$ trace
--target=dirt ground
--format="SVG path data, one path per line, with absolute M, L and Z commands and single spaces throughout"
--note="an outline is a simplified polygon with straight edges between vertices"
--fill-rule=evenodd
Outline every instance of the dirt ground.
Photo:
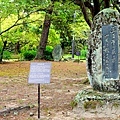
M 91 86 L 88 84 L 83 84 L 86 79 L 87 75 L 86 74 L 86 63 L 84 62 L 77 63 L 70 61 L 72 62 L 52 62 L 51 77 L 51 79 L 50 84 L 41 84 L 40 99 L 40 116 L 41 120 L 113 120 L 113 118 L 107 117 L 97 117 L 87 116 L 87 115 L 83 117 L 79 113 L 79 111 L 73 111 L 72 105 L 71 104 L 74 98 L 78 92 L 78 91 Z M 31 63 L 27 61 L 24 61 L 20 62 L 8 62 L 1 64 L 0 65 L 0 112 L 7 109 L 7 110 L 13 108 L 17 108 L 21 106 L 30 106 L 30 109 L 24 109 L 20 110 L 18 109 L 0 116 L 0 120 L 37 120 L 38 116 L 38 85 L 36 84 L 28 84 L 28 79 L 30 64 Z M 119 116 L 114 120 L 120 120 L 120 116 Z M 45 61 L 40 61 L 43 62 Z

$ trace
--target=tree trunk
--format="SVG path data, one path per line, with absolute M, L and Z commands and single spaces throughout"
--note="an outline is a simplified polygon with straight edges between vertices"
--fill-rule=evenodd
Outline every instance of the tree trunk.
M 3 53 L 5 48 L 7 44 L 7 41 L 4 41 L 3 44 L 4 44 L 2 49 L 0 53 L 0 64 L 2 61 L 3 57 Z
M 18 54 L 20 51 L 20 45 L 19 40 L 15 45 L 15 54 Z
M 44 21 L 42 33 L 38 48 L 38 50 L 35 58 L 36 60 L 43 59 L 44 59 L 44 53 L 47 43 L 49 32 L 49 30 L 51 23 L 50 15 L 52 15 L 53 7 L 52 5 L 50 8 L 46 13 Z
M 80 6 L 83 14 L 84 16 L 85 21 L 86 21 L 90 28 L 91 28 L 92 24 L 92 22 L 91 22 L 87 13 L 87 11 L 84 3 L 83 0 L 75 0 L 74 3 Z
M 100 12 L 100 5 L 99 0 L 93 0 L 94 6 L 94 16 Z
M 109 8 L 110 6 L 110 0 L 104 0 L 104 8 Z

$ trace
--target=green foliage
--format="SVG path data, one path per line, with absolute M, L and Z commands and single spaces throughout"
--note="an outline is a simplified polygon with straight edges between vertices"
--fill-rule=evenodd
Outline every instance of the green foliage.
M 46 51 L 52 52 L 53 51 L 53 47 L 51 46 L 46 46 Z
M 45 60 L 53 60 L 52 54 L 53 48 L 52 46 L 46 46 L 46 51 L 45 49 L 44 56 Z
M 0 41 L 0 53 L 2 51 L 2 47 L 3 45 L 2 41 Z
M 37 46 L 38 46 L 43 26 L 42 27 L 45 14 L 45 9 L 50 5 L 51 1 L 49 0 L 45 1 L 43 0 L 39 1 L 39 0 L 34 1 L 24 0 L 21 1 L 17 0 L 2 0 L 0 5 L 1 7 L 1 13 L 0 18 L 1 16 L 0 27 L 0 32 L 2 32 L 8 29 L 8 31 L 1 35 L 4 37 L 4 40 L 7 40 L 8 45 L 7 45 L 9 52 L 11 47 L 12 48 L 11 52 L 15 51 L 14 49 L 17 42 L 19 41 L 20 48 L 19 50 L 23 52 L 24 51 L 32 50 L 36 50 Z M 64 4 L 60 1 L 56 1 L 54 4 L 54 8 L 52 16 L 50 16 L 52 20 L 52 24 L 49 31 L 49 35 L 47 45 L 54 46 L 61 43 L 63 49 L 68 46 L 71 46 L 71 43 L 73 32 L 75 36 L 75 38 L 81 37 L 79 38 L 86 38 L 87 30 L 88 32 L 89 28 L 83 19 L 82 15 L 79 9 L 79 6 L 76 6 L 74 3 L 64 2 Z M 51 53 L 53 53 L 47 48 L 46 47 L 45 54 L 45 59 L 50 60 L 52 59 Z M 73 20 L 75 10 L 76 14 L 75 21 Z M 10 27 L 15 24 L 12 28 Z M 0 44 L 0 48 L 2 48 L 1 46 Z M 43 11 L 40 10 L 44 9 L 43 10 Z M 19 24 L 19 26 L 16 25 Z M 36 11 L 38 12 L 33 12 Z
M 60 44 L 60 36 L 59 35 L 54 28 L 52 24 L 51 27 L 49 31 L 48 44 L 49 45 L 54 47 L 55 45 Z
M 23 56 L 25 60 L 33 60 L 34 59 L 36 55 L 36 51 L 32 50 L 28 50 L 30 51 L 25 51 L 23 52 Z
M 87 47 L 85 46 L 81 46 L 81 50 L 80 47 L 78 50 L 78 47 L 75 51 L 75 57 L 77 55 L 78 57 L 77 52 L 80 52 L 80 58 L 81 60 L 85 60 L 87 55 Z
M 54 22 L 53 20 L 54 28 L 57 29 L 55 30 L 59 32 L 60 36 L 60 41 L 62 45 L 62 49 L 63 48 L 70 46 L 71 46 L 71 42 L 73 39 L 73 35 L 75 36 L 74 40 L 83 39 L 87 39 L 88 37 L 88 32 L 90 29 L 86 22 L 85 21 L 83 15 L 82 16 L 80 9 L 79 11 L 79 7 L 72 3 L 70 3 L 66 1 L 66 2 L 63 3 L 65 4 L 60 4 L 62 3 L 58 2 L 55 4 L 55 8 L 53 8 L 57 11 L 57 15 L 56 13 L 54 14 L 53 12 L 53 16 Z
M 86 49 L 82 49 L 81 52 L 81 56 L 85 58 L 86 58 L 87 52 L 87 50 Z
M 3 59 L 8 59 L 8 61 L 11 57 L 11 53 L 8 51 L 4 51 L 3 54 Z
M 20 59 L 20 54 L 11 54 L 11 59 Z

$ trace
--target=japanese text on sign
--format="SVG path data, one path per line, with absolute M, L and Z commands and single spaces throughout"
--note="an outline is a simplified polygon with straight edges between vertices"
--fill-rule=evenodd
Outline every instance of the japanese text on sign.
M 50 75 L 51 67 L 51 63 L 46 63 L 48 62 L 42 63 L 36 62 L 32 62 L 30 65 L 30 71 L 28 81 L 30 83 L 38 83 L 36 84 L 45 83 L 50 83 Z
M 104 73 L 103 77 L 107 79 L 118 79 L 118 30 L 117 26 L 111 25 L 105 25 L 107 26 L 102 26 L 102 69 Z

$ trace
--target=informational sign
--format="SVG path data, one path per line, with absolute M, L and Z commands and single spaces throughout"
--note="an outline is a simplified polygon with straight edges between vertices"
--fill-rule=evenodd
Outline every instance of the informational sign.
M 50 77 L 51 67 L 51 63 L 45 62 L 40 63 L 42 62 L 31 62 L 30 67 L 30 71 L 28 81 L 28 83 L 33 83 L 37 84 L 46 83 L 50 83 Z
M 102 26 L 102 70 L 104 74 L 103 75 L 104 78 L 107 79 L 111 79 L 118 80 L 119 73 L 118 72 L 118 27 L 114 25 L 105 25 L 107 26 Z
M 40 84 L 46 83 L 50 83 L 50 77 L 51 67 L 51 63 L 45 62 L 31 62 L 30 67 L 30 71 L 28 81 L 28 83 L 31 83 L 38 84 L 38 120 L 40 117 Z

